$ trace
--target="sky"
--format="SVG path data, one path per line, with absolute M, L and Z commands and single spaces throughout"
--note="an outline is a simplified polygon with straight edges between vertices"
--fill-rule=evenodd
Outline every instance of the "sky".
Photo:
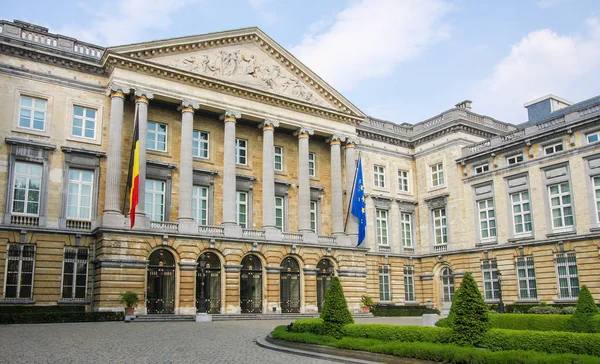
M 48 27 L 52 33 L 62 34 L 106 47 L 175 37 L 257 26 L 304 63 L 366 114 L 398 123 L 416 123 L 437 115 L 466 99 L 472 100 L 474 112 L 515 124 L 527 121 L 527 113 L 522 104 L 550 93 L 576 103 L 600 94 L 600 0 L 590 0 L 279 0 L 90 0 L 68 1 L 29 0 L 7 2 L 0 7 L 0 19 L 17 19 Z

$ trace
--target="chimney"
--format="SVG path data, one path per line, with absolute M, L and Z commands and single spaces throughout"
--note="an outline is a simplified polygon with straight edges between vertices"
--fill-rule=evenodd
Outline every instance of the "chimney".
M 539 98 L 524 104 L 524 106 L 528 112 L 528 121 L 534 123 L 538 122 L 547 118 L 554 112 L 572 105 L 573 103 L 564 99 L 551 94 Z
M 456 108 L 468 110 L 470 111 L 472 108 L 472 101 L 470 100 L 465 100 L 455 105 Z

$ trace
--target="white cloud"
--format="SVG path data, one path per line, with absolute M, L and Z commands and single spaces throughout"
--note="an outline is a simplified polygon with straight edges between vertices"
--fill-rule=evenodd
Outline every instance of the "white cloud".
M 277 12 L 274 10 L 265 9 L 271 0 L 248 0 L 248 2 L 253 9 L 257 11 L 258 14 L 264 23 L 269 25 L 273 24 L 277 21 L 278 17 Z
M 312 25 L 300 44 L 292 48 L 292 53 L 333 86 L 342 90 L 347 90 L 356 86 L 361 80 L 381 78 L 392 73 L 400 63 L 419 56 L 424 49 L 432 44 L 449 36 L 448 26 L 443 20 L 452 7 L 443 0 L 363 0 L 359 2 L 353 2 L 351 6 L 336 15 L 330 26 L 323 28 L 328 22 L 323 19 Z
M 87 14 L 87 18 L 91 20 L 88 26 L 84 27 L 73 24 L 68 24 L 59 29 L 58 33 L 74 37 L 78 39 L 105 46 L 114 46 L 148 40 L 147 30 L 168 29 L 178 17 L 188 16 L 185 8 L 199 0 L 124 0 L 106 2 L 98 8 L 95 1 L 93 6 L 86 3 L 79 4 L 83 13 Z
M 474 86 L 472 92 L 475 108 L 489 115 L 509 122 L 518 123 L 527 120 L 526 111 L 522 106 L 526 102 L 551 93 L 575 102 L 597 95 L 600 82 L 600 24 L 597 18 L 591 18 L 586 21 L 588 31 L 583 35 L 560 35 L 549 29 L 538 30 L 530 33 L 513 46 L 509 54 L 496 65 L 492 75 Z

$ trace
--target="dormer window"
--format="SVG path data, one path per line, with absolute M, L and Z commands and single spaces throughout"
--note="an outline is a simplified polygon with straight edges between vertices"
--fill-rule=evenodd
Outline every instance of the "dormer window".
M 561 142 L 553 144 L 549 145 L 548 145 L 544 147 L 544 153 L 545 155 L 549 155 L 557 153 L 563 151 L 564 149 L 562 142 Z
M 518 153 L 518 154 L 513 155 L 506 158 L 506 161 L 508 166 L 517 164 L 523 162 L 524 158 L 522 153 Z
M 489 171 L 490 170 L 489 165 L 489 163 L 484 163 L 486 164 L 482 164 L 475 166 L 475 174 L 481 174 Z

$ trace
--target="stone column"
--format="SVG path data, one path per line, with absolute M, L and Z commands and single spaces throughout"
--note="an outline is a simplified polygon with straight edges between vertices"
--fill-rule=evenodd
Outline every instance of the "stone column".
M 317 268 L 307 267 L 303 268 L 304 282 L 304 304 L 300 311 L 303 313 L 318 313 L 317 292 Z
M 243 265 L 231 264 L 225 264 L 225 297 L 222 297 L 222 302 L 224 302 L 224 314 L 241 314 L 240 297 L 240 272 Z
M 223 213 L 223 219 L 222 223 L 225 228 L 225 234 L 229 236 L 236 235 L 241 236 L 241 230 L 236 223 L 236 170 L 235 149 L 236 127 L 236 120 L 241 117 L 241 113 L 234 111 L 228 110 L 220 117 L 224 122 L 224 146 L 223 179 L 223 195 L 222 199 Z
M 346 206 L 349 206 L 353 191 L 356 167 L 355 156 L 355 149 L 356 145 L 353 140 L 347 140 L 345 147 L 345 157 L 346 179 Z M 358 226 L 356 218 L 354 217 L 347 211 L 347 213 L 344 217 L 345 219 L 347 215 L 346 230 L 346 234 L 351 237 L 351 243 L 355 245 L 357 244 L 358 230 Z
M 193 219 L 192 210 L 193 169 L 193 126 L 194 110 L 199 108 L 198 103 L 187 101 L 183 101 L 180 107 L 182 114 L 182 124 L 181 131 L 180 154 L 179 179 L 179 213 L 178 220 L 179 224 L 178 228 L 180 233 L 197 233 L 198 229 L 196 223 Z
M 194 294 L 195 290 L 195 281 L 197 262 L 191 261 L 179 261 L 180 276 L 179 297 L 179 314 L 190 315 L 196 315 L 196 298 Z
M 308 234 L 312 233 L 310 222 L 310 186 L 309 163 L 309 135 L 314 134 L 313 130 L 302 128 L 295 133 L 298 138 L 299 145 L 298 168 L 298 231 L 302 233 Z
M 149 100 L 153 99 L 153 94 L 142 90 L 135 90 L 135 102 L 139 120 L 139 143 L 140 147 L 139 156 L 139 185 L 138 204 L 136 208 L 136 221 L 134 229 L 149 229 L 149 221 L 145 213 L 145 192 L 146 170 L 146 156 L 147 134 L 148 110 Z M 166 212 L 165 220 L 168 221 L 168 212 Z
M 277 121 L 265 120 L 261 126 L 263 130 L 263 164 L 262 187 L 262 226 L 264 230 L 275 229 L 275 213 L 274 200 L 275 196 L 274 177 L 274 130 L 279 124 Z
M 267 285 L 265 304 L 266 310 L 265 314 L 282 314 L 281 307 L 280 284 L 280 278 L 282 267 L 278 266 L 265 266 L 266 274 Z M 275 307 L 275 311 L 273 311 L 273 307 Z
M 122 165 L 122 147 L 124 103 L 125 97 L 130 91 L 129 87 L 119 86 L 112 83 L 107 91 L 107 96 L 111 97 L 111 105 L 109 131 L 109 143 L 107 157 L 105 199 L 102 221 L 102 225 L 118 228 L 124 228 L 124 223 L 123 215 L 121 211 L 121 199 L 120 195 L 121 187 Z
M 341 140 L 339 136 L 333 135 L 329 140 L 330 144 L 331 172 L 331 195 L 332 217 L 332 230 L 334 236 L 344 235 L 343 195 L 342 184 L 341 149 Z

